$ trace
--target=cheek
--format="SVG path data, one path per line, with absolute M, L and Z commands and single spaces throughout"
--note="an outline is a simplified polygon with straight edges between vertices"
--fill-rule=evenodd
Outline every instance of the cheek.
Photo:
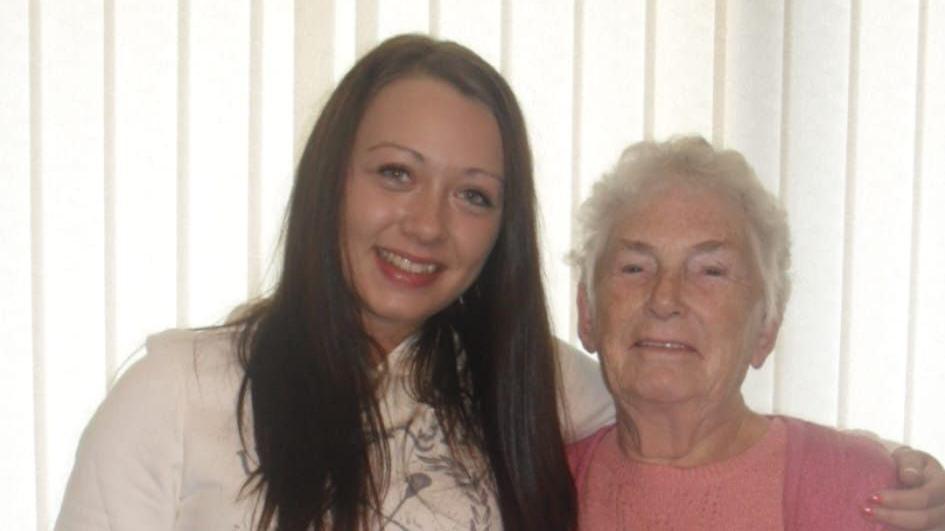
M 714 326 L 710 325 L 709 329 L 713 336 L 712 341 L 719 353 L 717 357 L 713 362 L 717 366 L 715 370 L 721 373 L 736 373 L 747 368 L 758 337 L 759 329 L 754 323 L 755 315 L 743 307 L 736 311 L 718 312 L 714 317 Z
M 598 291 L 598 301 L 597 309 L 600 322 L 612 336 L 619 336 L 628 334 L 638 319 L 643 307 L 644 295 L 630 283 L 622 282 L 611 282 L 606 285 L 602 285 Z
M 466 262 L 477 270 L 482 267 L 495 247 L 500 227 L 501 218 L 497 215 L 495 219 L 483 219 L 467 220 L 458 224 L 454 233 L 457 237 L 457 246 Z
M 361 232 L 362 228 L 363 215 L 367 213 L 360 198 L 363 197 L 363 193 L 356 184 L 354 176 L 349 176 L 348 181 L 345 188 L 340 215 L 342 231 L 342 242 L 345 246 L 350 239 L 354 238 Z
M 715 322 L 715 327 L 731 337 L 736 338 L 744 337 L 747 330 L 752 328 L 760 318 L 758 305 L 744 297 L 729 297 L 717 302 L 714 306 L 705 309 Z
M 598 304 L 595 309 L 596 310 L 592 333 L 601 359 L 607 365 L 615 372 L 619 372 L 626 361 L 625 356 L 635 328 L 635 320 L 626 308 L 615 305 Z
M 710 286 L 694 286 L 688 293 L 688 300 L 690 305 L 710 328 L 717 331 L 717 335 L 727 335 L 734 330 L 742 329 L 749 322 L 754 304 L 741 287 L 730 285 L 724 285 L 716 283 Z
M 398 206 L 392 198 L 384 199 L 376 197 L 377 193 L 369 189 L 355 189 L 349 188 L 349 193 L 346 197 L 342 211 L 343 228 L 345 232 L 343 236 L 346 244 L 370 237 L 392 223 L 396 216 Z
M 607 384 L 608 388 L 612 390 L 615 398 L 619 398 L 630 389 L 635 388 L 636 377 L 638 373 L 637 368 L 629 352 L 617 345 L 609 345 L 605 350 L 610 353 L 606 355 L 601 355 L 600 359 L 602 366 L 604 379 Z

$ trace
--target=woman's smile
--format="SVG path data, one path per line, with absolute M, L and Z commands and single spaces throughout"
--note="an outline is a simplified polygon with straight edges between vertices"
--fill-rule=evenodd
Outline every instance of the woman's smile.
M 402 254 L 385 248 L 377 247 L 378 267 L 391 281 L 414 287 L 422 287 L 430 284 L 435 281 L 438 274 L 444 267 L 436 262 Z
M 689 344 L 682 342 L 670 340 L 648 339 L 642 339 L 634 342 L 634 348 L 652 351 L 660 351 L 668 353 L 685 353 L 698 354 L 697 350 Z

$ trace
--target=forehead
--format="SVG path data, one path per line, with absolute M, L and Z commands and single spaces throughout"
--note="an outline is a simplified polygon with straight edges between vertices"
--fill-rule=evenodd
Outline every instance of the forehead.
M 477 165 L 487 162 L 497 170 L 501 170 L 501 138 L 498 123 L 489 108 L 478 100 L 463 94 L 447 82 L 430 77 L 422 76 L 398 79 L 383 87 L 369 102 L 358 127 L 355 142 L 355 149 L 381 141 L 395 142 L 432 155 L 441 154 L 459 159 L 472 158 Z
M 636 198 L 622 206 L 615 217 L 610 239 L 610 247 L 617 243 L 638 242 L 657 249 L 685 249 L 696 248 L 705 249 L 705 242 L 721 242 L 721 247 L 749 252 L 748 221 L 743 209 L 730 195 L 706 185 L 693 182 L 688 179 L 671 178 L 667 182 L 654 185 L 644 189 Z

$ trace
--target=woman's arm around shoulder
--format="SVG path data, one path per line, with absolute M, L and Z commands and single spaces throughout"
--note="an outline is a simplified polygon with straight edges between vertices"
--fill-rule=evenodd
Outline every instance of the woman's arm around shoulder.
M 893 457 L 896 462 L 899 481 L 899 489 L 887 489 L 877 493 L 870 499 L 873 516 L 880 521 L 904 530 L 945 530 L 945 469 L 932 455 L 906 447 L 900 447 L 893 452 Z
M 560 372 L 559 385 L 559 408 L 564 439 L 566 443 L 574 442 L 589 436 L 602 427 L 614 423 L 615 411 L 612 397 L 605 385 L 597 360 L 561 339 L 556 338 L 556 353 Z
M 56 531 L 119 530 L 169 530 L 173 528 L 180 483 L 182 459 L 182 431 L 185 397 L 185 372 L 193 359 L 194 332 L 172 330 L 149 338 L 146 355 L 132 366 L 116 383 L 96 412 L 83 433 L 56 526 Z
M 879 491 L 870 496 L 865 511 L 878 521 L 896 529 L 916 531 L 945 531 L 945 470 L 935 457 L 925 452 L 904 446 L 900 443 L 882 439 L 872 432 L 861 430 L 847 430 L 846 433 L 863 437 L 879 443 L 891 454 L 896 466 L 898 483 L 895 487 Z

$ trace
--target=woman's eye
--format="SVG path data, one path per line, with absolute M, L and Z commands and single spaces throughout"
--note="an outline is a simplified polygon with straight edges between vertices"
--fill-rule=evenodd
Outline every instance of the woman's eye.
M 641 273 L 645 270 L 641 265 L 637 264 L 628 264 L 621 266 L 620 273 L 632 274 L 636 274 Z
M 708 276 L 719 277 L 724 276 L 726 272 L 724 268 L 716 266 L 708 266 L 703 268 L 703 273 Z
M 465 190 L 462 190 L 459 194 L 460 197 L 471 205 L 484 208 L 492 208 L 494 204 L 493 200 L 486 194 L 480 191 L 472 189 Z
M 379 168 L 378 173 L 382 176 L 390 180 L 398 182 L 406 182 L 410 177 L 409 171 L 404 167 L 397 165 L 384 165 Z

